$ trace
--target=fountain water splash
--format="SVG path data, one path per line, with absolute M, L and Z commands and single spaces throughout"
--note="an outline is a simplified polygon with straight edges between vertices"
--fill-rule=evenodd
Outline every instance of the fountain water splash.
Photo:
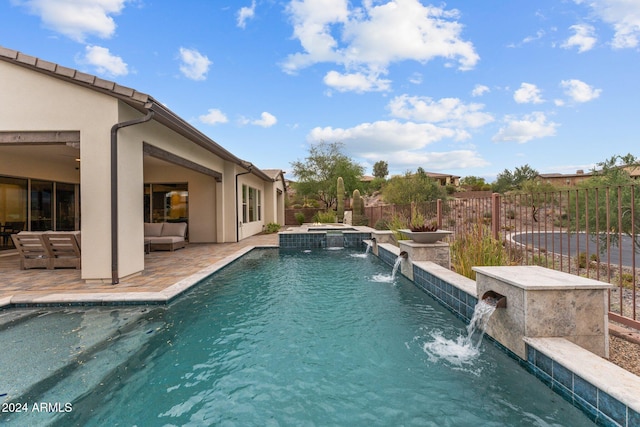
M 365 252 L 362 254 L 351 254 L 351 257 L 360 258 L 366 258 L 370 252 L 371 250 L 371 246 L 373 245 L 368 244 L 367 243 Z
M 480 300 L 477 304 L 474 310 L 474 313 L 470 322 L 467 326 L 467 341 L 472 344 L 473 334 L 478 330 L 479 339 L 475 345 L 476 349 L 481 343 L 484 336 L 484 332 L 491 316 L 496 309 L 496 305 L 491 303 L 491 301 Z
M 382 283 L 393 283 L 395 280 L 396 274 L 402 260 L 402 256 L 398 256 L 394 264 L 393 269 L 391 275 L 385 274 L 377 274 L 372 277 L 371 280 L 375 282 Z
M 432 333 L 433 341 L 424 343 L 423 349 L 427 354 L 435 359 L 442 359 L 456 366 L 460 366 L 464 364 L 471 364 L 475 358 L 479 355 L 479 348 L 482 341 L 487 324 L 496 307 L 489 302 L 481 299 L 476 306 L 471 320 L 467 328 L 467 332 L 466 336 L 460 336 L 455 339 L 448 339 L 442 336 L 440 330 Z M 474 344 L 474 336 L 479 335 Z

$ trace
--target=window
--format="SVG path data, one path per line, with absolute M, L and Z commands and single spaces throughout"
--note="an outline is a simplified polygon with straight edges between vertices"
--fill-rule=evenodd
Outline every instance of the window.
M 75 219 L 76 221 L 76 201 L 75 186 L 74 184 L 60 183 L 56 183 L 55 187 L 56 201 L 56 230 L 61 231 L 72 231 L 76 229 Z
M 159 184 L 146 184 L 144 190 L 144 194 L 145 222 L 188 222 L 188 183 L 161 183 Z
M 245 223 L 259 221 L 261 220 L 261 190 L 256 189 L 243 184 L 242 189 L 242 222 Z
M 28 179 L 23 179 L 0 176 L 0 234 L 0 250 L 12 248 L 12 243 L 10 235 L 19 231 L 26 229 L 27 217 Z
M 31 231 L 41 231 L 52 230 L 53 220 L 52 202 L 53 196 L 53 182 L 47 181 L 31 180 L 31 227 Z

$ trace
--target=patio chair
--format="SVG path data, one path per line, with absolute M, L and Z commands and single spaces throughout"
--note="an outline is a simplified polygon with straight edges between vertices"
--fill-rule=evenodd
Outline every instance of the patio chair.
M 32 268 L 49 268 L 49 253 L 42 238 L 42 234 L 29 233 L 27 234 L 12 234 L 11 237 L 20 257 L 20 269 L 24 270 Z
M 2 246 L 7 247 L 9 241 L 12 234 L 18 233 L 24 229 L 25 223 L 24 221 L 17 221 L 19 222 L 11 221 L 7 221 L 5 224 L 0 226 L 0 236 L 2 239 Z
M 57 268 L 71 268 L 80 269 L 81 257 L 81 253 L 79 243 L 76 235 L 72 233 L 60 233 L 51 232 L 42 234 L 42 240 L 48 252 L 49 260 L 49 264 L 48 268 L 52 269 Z

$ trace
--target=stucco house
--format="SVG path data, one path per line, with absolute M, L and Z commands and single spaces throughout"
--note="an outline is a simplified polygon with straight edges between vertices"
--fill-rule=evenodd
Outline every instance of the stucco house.
M 118 283 L 119 279 L 145 270 L 144 222 L 187 221 L 189 242 L 234 242 L 261 232 L 265 224 L 272 222 L 284 224 L 284 175 L 280 170 L 261 170 L 249 162 L 237 157 L 171 111 L 151 96 L 97 77 L 0 46 L 0 224 L 23 222 L 25 230 L 81 230 L 82 240 L 81 276 L 86 281 Z

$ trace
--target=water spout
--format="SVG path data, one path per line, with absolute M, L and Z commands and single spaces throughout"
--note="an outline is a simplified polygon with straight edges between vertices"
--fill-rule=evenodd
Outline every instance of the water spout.
M 400 251 L 399 258 L 408 259 L 408 253 L 406 251 L 402 251 L 401 253 Z
M 506 297 L 493 291 L 489 290 L 483 294 L 481 300 L 486 302 L 486 303 L 495 307 L 496 308 L 506 308 L 507 304 Z

